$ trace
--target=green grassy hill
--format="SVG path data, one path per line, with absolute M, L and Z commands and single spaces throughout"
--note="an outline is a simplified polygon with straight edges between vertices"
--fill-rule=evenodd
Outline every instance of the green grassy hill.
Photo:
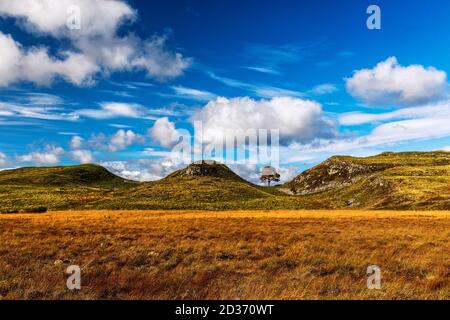
M 377 156 L 362 158 L 343 156 L 332 157 L 321 164 L 302 173 L 289 183 L 280 187 L 261 187 L 246 181 L 237 175 L 224 165 L 217 163 L 195 163 L 158 181 L 141 183 L 129 181 L 114 175 L 101 166 L 91 165 L 60 167 L 25 168 L 0 171 L 0 212 L 41 212 L 47 210 L 84 209 L 191 209 L 214 210 L 239 209 L 319 209 L 348 208 L 371 209 L 450 209 L 450 153 L 446 152 L 383 153 Z M 290 189 L 293 194 L 287 194 Z
M 351 207 L 358 208 L 383 209 L 450 209 L 450 152 L 404 152 L 402 153 L 384 153 L 376 156 L 361 158 L 342 156 L 333 157 L 319 165 L 304 172 L 287 185 L 295 194 L 307 197 L 321 197 L 326 207 L 339 208 Z
M 254 185 L 240 177 L 223 164 L 215 163 L 194 163 L 183 169 L 174 172 L 162 180 L 151 182 L 145 182 L 133 189 L 116 192 L 111 195 L 113 201 L 108 200 L 98 202 L 97 207 L 111 209 L 123 208 L 150 209 L 156 208 L 177 209 L 215 209 L 238 208 L 248 201 L 275 197 L 273 189 L 266 189 L 262 187 Z
M 126 180 L 111 173 L 103 167 L 96 165 L 81 165 L 77 166 L 41 167 L 28 167 L 16 169 L 0 171 L 0 212 L 31 212 L 60 209 L 83 208 L 93 202 L 98 201 L 112 192 L 136 187 L 138 183 Z
M 48 167 L 25 167 L 16 169 L 0 171 L 0 185 L 21 185 L 44 186 L 74 186 L 79 185 L 102 186 L 126 184 L 127 181 L 111 173 L 103 167 L 97 165 L 87 164 L 88 165 Z

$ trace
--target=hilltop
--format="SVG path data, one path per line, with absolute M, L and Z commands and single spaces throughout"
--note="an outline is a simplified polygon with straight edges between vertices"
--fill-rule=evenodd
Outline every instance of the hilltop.
M 290 182 L 280 187 L 264 187 L 253 184 L 243 179 L 223 164 L 209 161 L 193 163 L 185 168 L 177 171 L 158 181 L 140 183 L 126 180 L 117 176 L 99 165 L 86 165 L 62 167 L 50 167 L 24 168 L 0 171 L 0 212 L 39 212 L 47 210 L 88 209 L 189 209 L 212 210 L 245 209 L 332 209 L 347 208 L 370 209 L 405 209 L 409 210 L 424 209 L 450 209 L 450 152 L 405 152 L 403 153 L 385 153 L 375 156 L 363 158 L 344 156 L 335 156 L 300 174 Z
M 183 169 L 174 172 L 162 180 L 142 183 L 134 189 L 114 193 L 115 202 L 103 201 L 99 202 L 99 207 L 108 209 L 115 208 L 120 208 L 151 209 L 155 208 L 178 209 L 214 209 L 239 208 L 248 201 L 275 197 L 273 189 L 267 189 L 253 184 L 241 178 L 225 165 L 220 163 L 209 161 L 205 161 L 192 164 Z

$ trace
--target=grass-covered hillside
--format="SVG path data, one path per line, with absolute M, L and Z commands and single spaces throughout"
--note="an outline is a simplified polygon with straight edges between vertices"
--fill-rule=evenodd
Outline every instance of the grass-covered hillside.
M 450 209 L 450 152 L 405 152 L 403 153 L 385 153 L 375 156 L 363 158 L 340 156 L 333 157 L 319 165 L 304 172 L 295 178 L 288 186 L 297 195 L 321 197 L 328 207 L 352 207 L 378 209 Z
M 96 208 L 113 209 L 131 208 L 138 209 L 212 209 L 210 210 L 231 208 L 238 209 L 244 206 L 249 202 L 275 198 L 274 190 L 254 185 L 241 178 L 223 164 L 215 163 L 195 163 L 182 170 L 178 170 L 162 180 L 151 182 L 145 182 L 132 189 L 118 191 L 111 194 L 112 199 L 104 199 L 96 204 Z
M 136 187 L 138 183 L 126 180 L 111 173 L 103 167 L 96 165 L 78 165 L 80 166 L 40 167 L 31 167 L 0 171 L 0 212 L 36 212 L 50 210 L 60 209 L 83 208 L 91 203 L 107 197 L 111 192 Z
M 431 152 L 425 153 L 411 152 L 409 153 L 384 153 L 377 156 L 362 158 L 339 156 L 333 157 L 319 165 L 302 173 L 291 182 L 281 187 L 261 187 L 246 181 L 237 175 L 224 165 L 216 163 L 195 163 L 158 181 L 141 183 L 129 181 L 116 176 L 100 166 L 88 165 L 61 167 L 24 168 L 0 171 L 0 212 L 41 212 L 47 210 L 80 209 L 191 209 L 214 210 L 243 209 L 322 209 L 349 208 L 372 209 L 450 209 L 450 152 Z

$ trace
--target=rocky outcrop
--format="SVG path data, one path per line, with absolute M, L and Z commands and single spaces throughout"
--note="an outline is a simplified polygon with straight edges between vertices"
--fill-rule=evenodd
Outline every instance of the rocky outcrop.
M 359 163 L 345 158 L 333 157 L 319 165 L 308 170 L 299 175 L 288 184 L 290 189 L 294 194 L 301 195 L 306 195 L 344 187 L 356 182 L 370 174 L 391 168 L 394 165 L 386 164 L 369 164 Z

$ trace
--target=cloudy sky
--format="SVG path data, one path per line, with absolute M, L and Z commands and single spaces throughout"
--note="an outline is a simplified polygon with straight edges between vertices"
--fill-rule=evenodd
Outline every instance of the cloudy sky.
M 280 136 L 280 173 L 285 180 L 335 154 L 362 156 L 388 151 L 425 150 L 450 150 L 450 104 L 447 74 L 450 69 L 450 2 L 417 0 L 407 5 L 401 0 L 377 1 L 381 11 L 381 30 L 369 30 L 366 26 L 368 1 L 252 1 L 214 1 L 24 0 L 0 0 L 0 168 L 40 165 L 98 163 L 123 176 L 138 180 L 157 180 L 183 165 L 169 157 L 174 142 L 172 138 L 181 132 L 193 132 L 193 121 L 200 120 L 213 139 L 220 132 L 229 129 L 278 129 Z M 230 166 L 246 178 L 256 182 L 261 164 L 241 164 Z M 67 28 L 75 21 L 81 23 L 79 29 Z M 80 20 L 73 20 L 76 9 L 80 8 Z

